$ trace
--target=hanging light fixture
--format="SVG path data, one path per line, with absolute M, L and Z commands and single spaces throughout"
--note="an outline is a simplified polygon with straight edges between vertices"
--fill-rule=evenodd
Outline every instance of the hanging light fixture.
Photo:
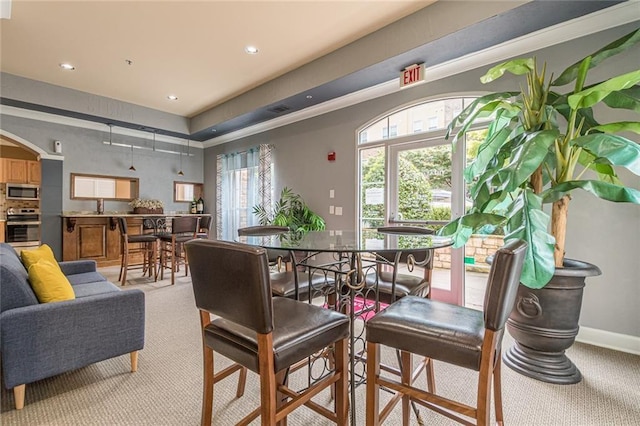
M 129 167 L 129 171 L 136 171 L 136 169 L 133 164 L 133 142 L 131 145 L 131 166 Z
M 109 145 L 112 146 L 112 124 L 110 123 L 108 123 L 109 129 Z
M 156 147 L 156 130 L 154 130 L 153 133 L 153 147 L 152 149 L 155 153 Z
M 182 147 L 180 147 L 180 153 L 179 151 L 180 159 L 180 169 L 178 173 L 179 176 L 184 176 L 184 174 L 182 170 Z M 188 141 L 188 147 L 189 145 L 189 139 Z

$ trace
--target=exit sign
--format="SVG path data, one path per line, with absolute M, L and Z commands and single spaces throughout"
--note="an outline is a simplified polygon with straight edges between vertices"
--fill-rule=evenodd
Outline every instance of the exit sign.
M 424 64 L 416 64 L 408 67 L 401 71 L 400 76 L 400 88 L 419 83 L 424 82 L 425 77 L 424 72 L 425 69 Z

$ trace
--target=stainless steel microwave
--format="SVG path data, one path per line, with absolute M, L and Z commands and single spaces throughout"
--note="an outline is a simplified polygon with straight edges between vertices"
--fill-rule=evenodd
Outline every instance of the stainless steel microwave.
M 15 200 L 40 200 L 40 187 L 36 185 L 22 184 L 6 183 L 6 199 Z

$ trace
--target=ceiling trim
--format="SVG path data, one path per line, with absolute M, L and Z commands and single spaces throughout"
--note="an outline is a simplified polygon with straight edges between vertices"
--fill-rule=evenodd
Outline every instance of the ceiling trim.
M 109 128 L 107 124 L 65 116 L 34 110 L 5 105 L 0 105 L 0 114 L 22 118 L 75 127 L 104 132 L 108 134 Z M 144 139 L 149 139 L 153 134 L 147 131 L 143 131 L 121 127 L 114 125 L 112 129 L 112 134 L 139 138 Z M 187 138 L 177 138 L 156 133 L 156 141 L 161 142 L 187 146 Z M 190 140 L 190 146 L 194 148 L 203 149 L 204 147 L 203 143 L 198 141 Z
M 636 1 L 627 1 L 590 14 L 557 24 L 476 52 L 471 53 L 425 69 L 425 83 L 431 82 L 500 61 L 612 28 L 640 20 L 640 8 Z M 226 143 L 321 115 L 403 90 L 409 89 L 400 89 L 398 78 L 291 113 L 204 141 L 202 145 L 206 148 Z

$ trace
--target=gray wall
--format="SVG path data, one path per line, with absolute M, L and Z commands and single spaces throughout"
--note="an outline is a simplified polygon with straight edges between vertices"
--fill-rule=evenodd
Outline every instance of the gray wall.
M 284 186 L 289 186 L 302 195 L 311 207 L 326 218 L 329 229 L 347 229 L 355 227 L 356 221 L 355 203 L 357 178 L 355 142 L 356 129 L 375 117 L 414 100 L 443 97 L 448 95 L 476 93 L 482 91 L 517 90 L 520 79 L 506 77 L 485 87 L 478 80 L 488 67 L 480 70 L 475 70 L 399 92 L 337 111 L 229 143 L 206 149 L 204 162 L 206 195 L 209 202 L 215 201 L 216 158 L 218 154 L 239 150 L 262 143 L 274 144 L 275 183 L 277 192 Z M 584 298 L 581 322 L 584 326 L 640 337 L 640 314 L 637 307 L 640 303 L 640 264 L 637 260 L 640 252 L 640 206 L 609 203 L 598 199 L 588 194 L 576 193 L 570 206 L 567 248 L 568 257 L 575 258 L 595 263 L 603 270 L 602 276 L 589 279 Z M 638 26 L 628 25 L 542 50 L 531 54 L 548 63 L 548 70 L 560 70 Z M 595 82 L 604 77 L 637 69 L 640 47 L 610 60 L 590 75 L 590 82 Z M 620 112 L 601 110 L 599 118 L 604 122 L 620 120 Z M 621 177 L 627 184 L 640 188 L 640 178 L 629 173 L 623 173 Z M 343 206 L 343 216 L 328 215 L 328 205 Z M 336 151 L 337 160 L 331 163 L 326 160 L 328 151 Z M 336 198 L 330 202 L 328 195 L 330 189 L 336 189 Z
M 80 173 L 130 177 L 139 177 L 140 198 L 159 199 L 163 201 L 165 212 L 178 211 L 188 211 L 189 207 L 188 203 L 173 203 L 173 181 L 203 182 L 203 149 L 190 147 L 192 157 L 182 156 L 182 165 L 184 176 L 177 176 L 180 166 L 179 155 L 135 149 L 133 161 L 137 172 L 130 172 L 131 156 L 130 149 L 124 147 L 104 145 L 103 141 L 109 141 L 108 131 L 100 131 L 6 115 L 0 115 L 2 129 L 36 145 L 48 153 L 53 154 L 53 140 L 62 140 L 64 161 L 44 160 L 42 166 L 42 198 L 41 207 L 43 218 L 42 241 L 51 245 L 54 250 L 61 250 L 61 223 L 58 216 L 64 211 L 96 211 L 96 201 L 70 200 L 70 173 Z M 112 142 L 128 143 L 132 141 L 137 145 L 152 146 L 152 135 L 145 139 L 121 135 L 113 133 Z M 105 211 L 132 211 L 126 202 L 105 201 Z M 156 142 L 156 148 L 180 151 L 179 145 Z M 186 155 L 187 149 L 185 145 L 183 151 Z

